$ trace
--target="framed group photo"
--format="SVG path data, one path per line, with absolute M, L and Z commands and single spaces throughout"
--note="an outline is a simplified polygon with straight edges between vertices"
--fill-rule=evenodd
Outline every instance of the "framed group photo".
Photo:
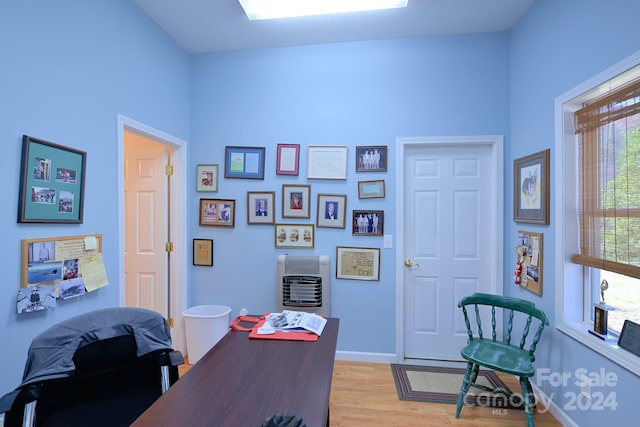
M 235 200 L 223 199 L 200 199 L 199 216 L 199 225 L 208 226 L 234 227 L 235 223 Z
M 550 197 L 550 174 L 549 170 L 550 150 L 549 149 L 514 160 L 514 222 L 541 224 L 549 225 Z
M 314 224 L 276 224 L 274 228 L 275 236 L 275 248 L 305 248 L 312 249 L 314 246 Z
M 275 200 L 275 192 L 247 192 L 247 224 L 274 224 Z
M 282 189 L 282 218 L 310 218 L 311 200 L 311 185 L 305 184 L 283 184 Z
M 368 248 L 344 247 L 338 246 L 336 249 L 336 279 L 348 279 L 380 281 L 380 248 Z
M 86 152 L 74 149 L 23 134 L 20 189 L 18 208 L 18 223 L 83 223 L 83 214 L 86 162 Z
M 265 147 L 251 147 L 225 146 L 225 178 L 254 179 L 264 180 L 265 154 Z
M 218 164 L 198 164 L 196 167 L 196 192 L 218 192 Z
M 380 210 L 352 210 L 352 235 L 369 236 L 382 236 L 384 232 L 384 211 Z
M 347 196 L 344 194 L 318 194 L 317 203 L 317 210 L 316 223 L 317 227 L 336 228 L 346 228 L 346 204 Z
M 387 172 L 387 146 L 356 146 L 356 172 Z

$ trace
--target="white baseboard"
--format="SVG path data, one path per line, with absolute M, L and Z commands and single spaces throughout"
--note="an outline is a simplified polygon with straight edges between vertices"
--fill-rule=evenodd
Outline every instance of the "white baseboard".
M 388 353 L 371 353 L 359 352 L 341 351 L 337 351 L 335 357 L 336 360 L 350 361 L 361 362 L 384 363 L 396 363 L 396 355 Z
M 577 424 L 548 396 L 532 381 L 531 384 L 535 395 L 547 405 L 547 410 L 565 427 L 579 427 L 579 425 Z

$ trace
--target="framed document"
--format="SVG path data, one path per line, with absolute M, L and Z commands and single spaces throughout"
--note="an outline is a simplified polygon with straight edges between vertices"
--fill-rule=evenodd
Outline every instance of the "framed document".
M 342 247 L 338 246 L 336 249 L 336 278 L 341 279 L 351 279 L 362 280 L 379 281 L 380 277 L 380 248 L 368 248 Z
M 308 154 L 307 179 L 337 179 L 346 180 L 347 176 L 347 167 L 348 161 L 347 154 L 348 146 L 308 146 Z

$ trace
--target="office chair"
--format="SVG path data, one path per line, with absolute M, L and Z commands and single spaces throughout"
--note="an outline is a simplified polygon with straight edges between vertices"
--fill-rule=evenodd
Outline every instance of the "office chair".
M 5 413 L 4 425 L 8 427 L 21 426 L 55 427 L 60 426 L 128 426 L 170 387 L 179 378 L 177 366 L 184 363 L 181 353 L 172 349 L 170 333 L 166 319 L 160 314 L 150 310 L 135 308 L 108 308 L 76 316 L 52 326 L 34 338 L 29 348 L 22 382 L 17 388 L 0 399 L 0 413 Z
M 535 405 L 535 399 L 529 379 L 536 373 L 533 364 L 535 360 L 534 354 L 544 328 L 548 323 L 547 316 L 530 301 L 509 297 L 479 293 L 475 293 L 460 300 L 458 307 L 462 308 L 468 335 L 467 345 L 461 350 L 461 355 L 468 363 L 458 398 L 455 418 L 459 417 L 467 392 L 471 386 L 490 392 L 505 393 L 505 390 L 495 390 L 475 383 L 480 366 L 519 377 L 527 427 L 534 427 L 534 421 L 532 409 Z M 496 313 L 499 309 L 508 317 L 504 337 L 498 337 L 496 331 L 497 324 Z M 511 342 L 515 322 L 519 324 L 523 322 L 519 343 Z M 481 316 L 490 320 L 490 325 L 484 325 L 487 331 L 491 329 L 491 337 L 485 337 Z M 533 319 L 538 325 L 533 336 L 528 338 Z

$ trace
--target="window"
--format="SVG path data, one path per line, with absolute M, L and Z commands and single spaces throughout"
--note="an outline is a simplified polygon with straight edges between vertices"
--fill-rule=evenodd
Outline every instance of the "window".
M 604 278 L 610 285 L 604 296 L 607 304 L 615 306 L 617 310 L 609 313 L 609 328 L 614 332 L 620 330 L 624 319 L 640 321 L 640 52 L 556 99 L 556 151 L 555 168 L 557 181 L 555 210 L 556 224 L 556 250 L 558 254 L 556 268 L 557 315 L 556 328 L 640 376 L 640 361 L 630 353 L 616 347 L 616 336 L 603 340 L 594 339 L 587 331 L 593 328 L 593 304 L 601 300 L 600 285 Z

